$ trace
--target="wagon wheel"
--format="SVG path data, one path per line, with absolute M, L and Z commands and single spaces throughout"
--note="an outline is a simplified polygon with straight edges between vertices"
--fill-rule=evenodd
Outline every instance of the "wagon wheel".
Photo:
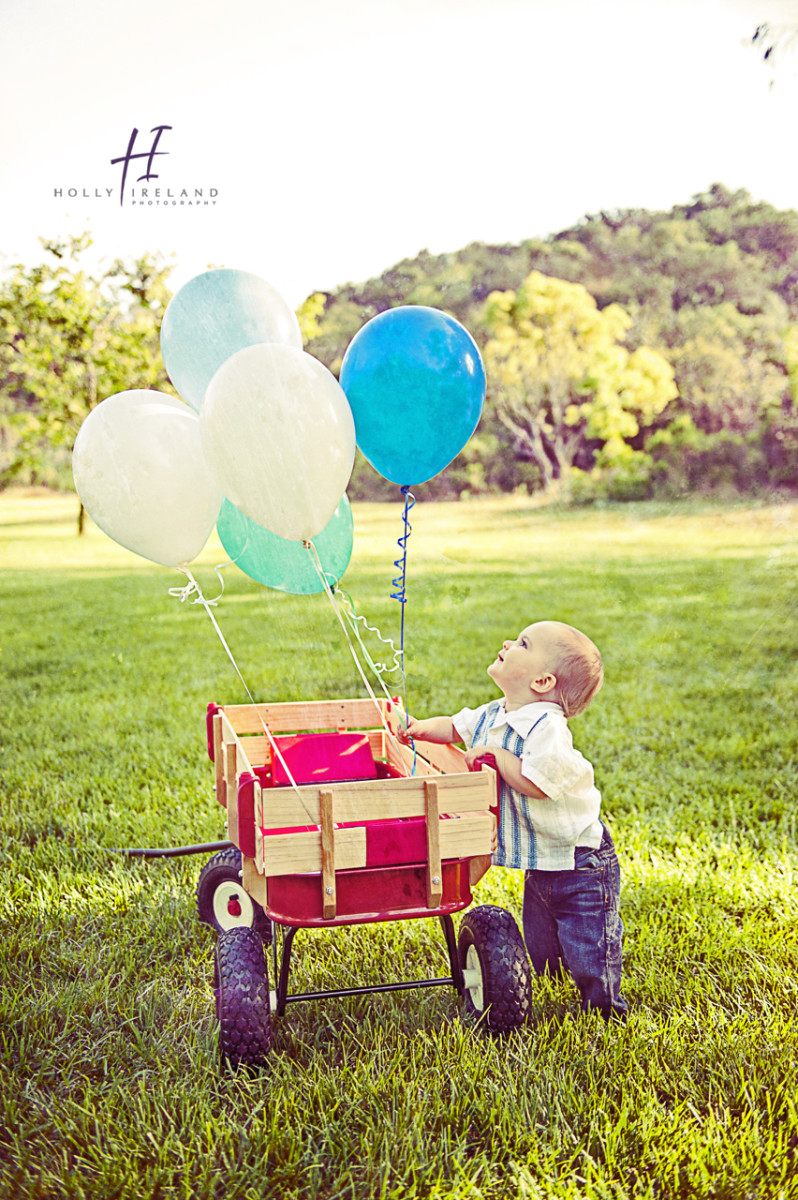
M 488 1030 L 493 1033 L 502 1033 L 518 1027 L 528 1018 L 531 1007 L 531 968 L 523 940 L 514 917 L 501 907 L 484 905 L 469 911 L 460 925 L 458 940 L 459 960 L 464 979 L 463 999 L 466 1013 L 483 1019 Z
M 243 887 L 240 876 L 242 859 L 240 851 L 233 846 L 215 854 L 206 864 L 200 873 L 196 891 L 199 920 L 220 932 L 234 928 L 251 928 L 256 930 L 268 945 L 271 941 L 271 923 L 260 906 L 253 901 Z
M 234 1068 L 244 1065 L 260 1066 L 265 1064 L 272 1040 L 270 1001 L 267 969 L 262 940 L 253 929 L 235 928 L 221 933 L 217 945 L 214 976 L 216 987 L 217 1016 L 219 1021 L 219 1046 L 222 1058 Z

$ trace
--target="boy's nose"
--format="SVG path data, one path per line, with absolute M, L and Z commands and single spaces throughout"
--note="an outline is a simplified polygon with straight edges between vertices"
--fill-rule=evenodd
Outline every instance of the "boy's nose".
M 505 650 L 509 648 L 513 643 L 512 640 L 505 640 L 503 643 L 503 649 Z

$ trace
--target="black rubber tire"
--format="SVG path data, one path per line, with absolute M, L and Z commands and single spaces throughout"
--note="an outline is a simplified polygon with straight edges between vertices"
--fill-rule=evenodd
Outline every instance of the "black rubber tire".
M 505 909 L 492 905 L 482 905 L 468 912 L 460 924 L 458 939 L 458 952 L 461 969 L 470 973 L 479 972 L 478 980 L 469 987 L 467 978 L 463 994 L 465 1013 L 480 1019 L 491 1033 L 505 1033 L 522 1025 L 528 1018 L 531 1010 L 532 986 L 531 966 L 519 928 L 513 916 Z
M 267 1060 L 272 1041 L 271 1018 L 267 968 L 262 940 L 254 930 L 240 927 L 221 932 L 217 943 L 215 973 L 219 1027 L 219 1047 L 222 1060 L 235 1069 L 241 1066 L 263 1066 Z
M 242 858 L 240 851 L 233 846 L 216 853 L 205 865 L 200 873 L 196 889 L 197 909 L 200 921 L 220 932 L 233 928 L 254 928 L 265 942 L 269 945 L 272 936 L 271 923 L 260 905 L 256 904 L 243 888 L 240 877 Z M 233 898 L 239 901 L 242 913 L 238 916 L 227 915 L 227 901 Z

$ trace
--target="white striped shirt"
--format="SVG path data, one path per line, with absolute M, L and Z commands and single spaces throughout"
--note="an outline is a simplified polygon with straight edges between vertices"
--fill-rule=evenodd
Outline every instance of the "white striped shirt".
M 467 748 L 477 745 L 508 749 L 521 759 L 521 773 L 547 795 L 545 799 L 534 798 L 514 790 L 502 779 L 500 788 L 498 848 L 492 859 L 496 864 L 516 868 L 551 870 L 573 869 L 575 846 L 599 847 L 603 832 L 599 816 L 601 797 L 595 786 L 592 766 L 574 747 L 571 733 L 560 704 L 546 702 L 531 703 L 506 714 L 503 701 L 496 700 L 477 709 L 463 709 L 451 719 Z

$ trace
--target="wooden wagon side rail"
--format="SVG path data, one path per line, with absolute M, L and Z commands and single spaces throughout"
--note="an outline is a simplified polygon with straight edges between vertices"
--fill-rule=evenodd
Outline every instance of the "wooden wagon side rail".
M 378 701 L 377 706 L 370 700 L 357 698 L 331 701 L 309 701 L 274 704 L 226 705 L 223 710 L 234 732 L 240 735 L 261 734 L 265 725 L 274 733 L 309 731 L 369 729 L 381 724 L 386 718 L 389 703 L 384 700 Z
M 425 816 L 425 777 L 380 780 L 330 782 L 323 786 L 333 794 L 335 804 L 335 818 L 338 823 L 400 819 Z M 262 789 L 262 829 L 273 830 L 321 824 L 319 787 L 311 785 Z M 440 813 L 455 815 L 489 808 L 495 801 L 494 772 L 466 772 L 458 775 L 435 776 L 438 787 Z
M 372 700 L 351 700 L 227 706 L 217 709 L 213 719 L 214 733 L 214 756 L 217 774 L 217 797 L 225 804 L 224 788 L 219 786 L 222 777 L 223 743 L 236 742 L 239 772 L 271 764 L 273 757 L 272 743 L 266 729 L 272 734 L 353 730 L 362 730 L 367 733 L 374 759 L 383 759 L 405 774 L 428 775 L 463 772 L 465 767 L 462 751 L 453 746 L 422 743 L 413 749 L 399 744 L 395 736 L 405 718 L 398 702 L 378 701 L 385 724 L 380 728 L 372 728 L 378 713 Z
M 463 752 L 455 747 L 424 744 L 422 751 L 400 745 L 392 735 L 403 718 L 399 706 L 381 701 L 385 724 L 382 729 L 365 728 L 373 755 L 400 771 L 400 778 L 327 782 L 323 785 L 264 787 L 253 779 L 249 812 L 250 832 L 254 798 L 255 854 L 243 854 L 243 882 L 247 891 L 266 908 L 269 878 L 308 873 L 319 876 L 325 921 L 336 919 L 337 872 L 367 867 L 367 824 L 423 818 L 425 831 L 427 908 L 434 909 L 441 903 L 443 861 L 469 859 L 472 885 L 488 870 L 495 820 L 489 809 L 495 804 L 496 775 L 489 767 L 473 773 L 466 769 Z M 224 706 L 213 713 L 212 730 L 217 796 L 227 807 L 229 839 L 243 851 L 239 827 L 239 783 L 242 775 L 272 762 L 271 742 L 263 727 L 273 734 L 318 731 L 360 731 L 377 716 L 372 700 L 343 700 L 271 705 Z

